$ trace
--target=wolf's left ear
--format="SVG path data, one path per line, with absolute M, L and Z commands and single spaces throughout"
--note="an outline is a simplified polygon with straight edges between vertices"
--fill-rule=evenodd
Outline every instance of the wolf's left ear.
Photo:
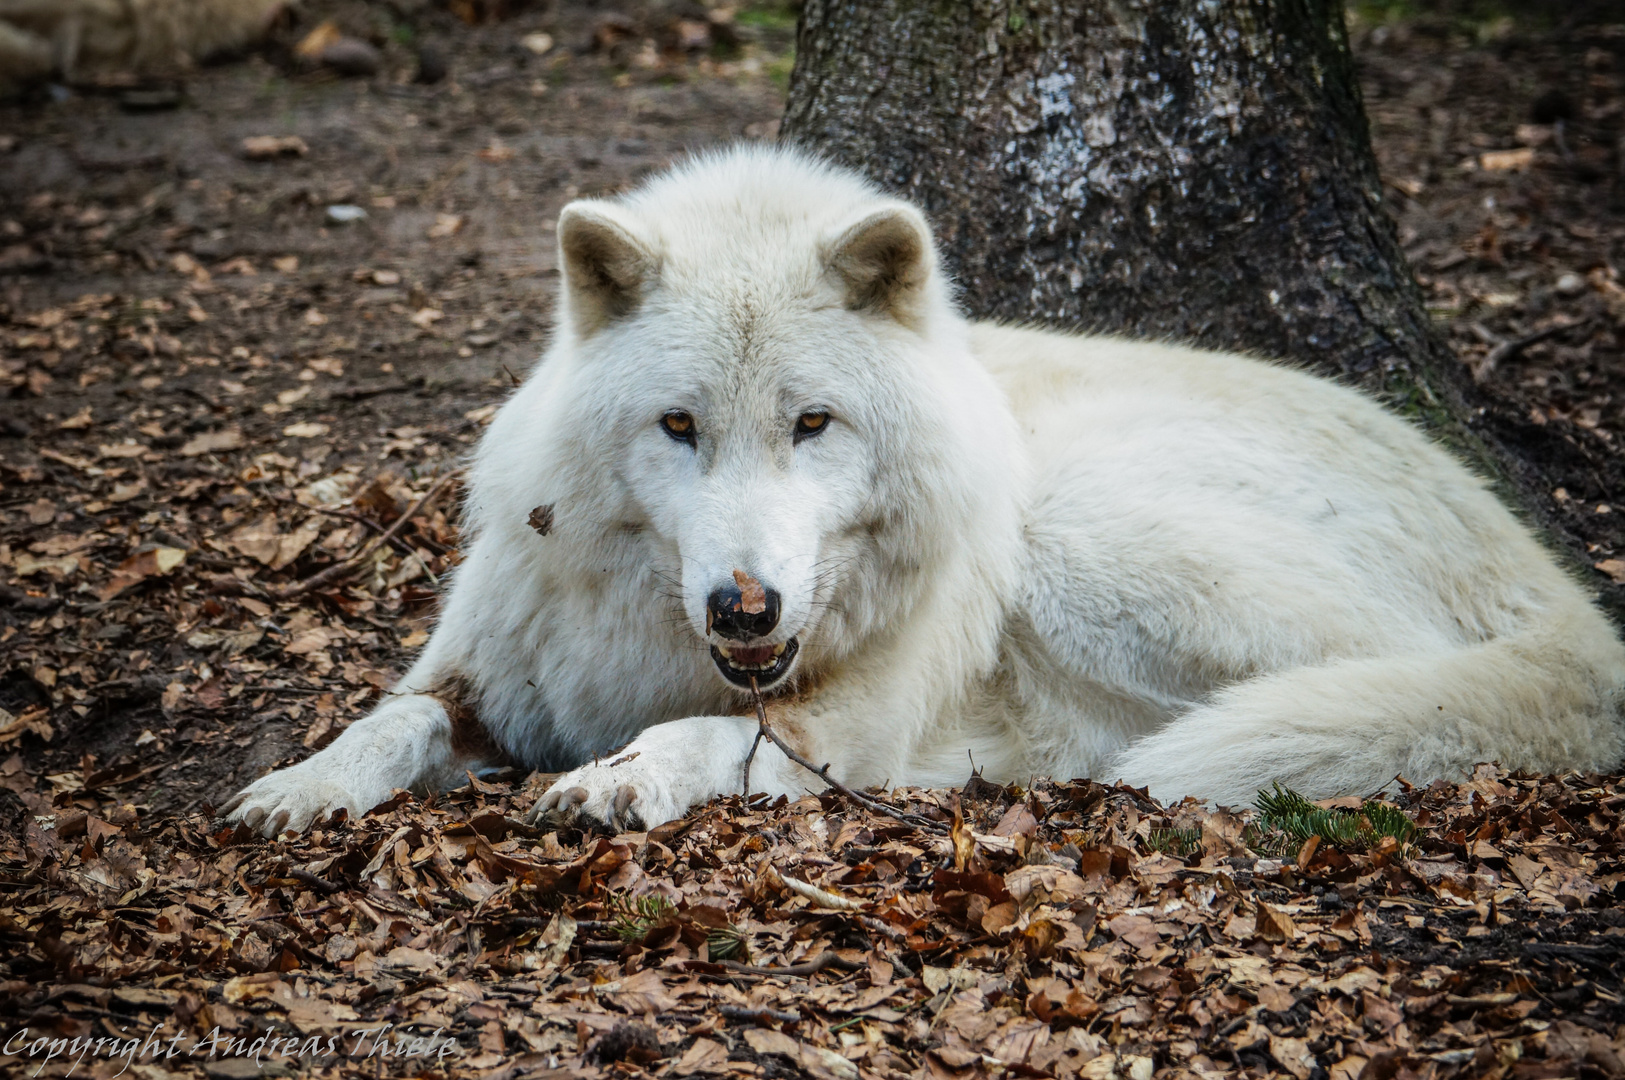
M 611 321 L 635 310 L 658 273 L 658 259 L 639 235 L 635 223 L 616 205 L 601 200 L 581 200 L 567 205 L 559 216 L 557 234 L 566 288 L 564 297 L 577 332 L 586 337 Z
M 885 314 L 911 326 L 921 314 L 928 284 L 935 269 L 935 255 L 928 224 L 919 212 L 907 204 L 897 203 L 870 212 L 837 233 L 826 247 L 825 263 L 845 285 L 847 308 Z

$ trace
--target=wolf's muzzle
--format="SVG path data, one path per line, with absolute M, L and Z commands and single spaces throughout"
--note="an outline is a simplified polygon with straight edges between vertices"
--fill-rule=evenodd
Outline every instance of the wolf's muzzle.
M 719 671 L 727 681 L 742 688 L 749 688 L 754 680 L 763 690 L 785 678 L 794 663 L 799 644 L 794 637 L 777 645 L 763 641 L 778 626 L 782 605 L 780 593 L 766 587 L 744 571 L 735 570 L 733 583 L 713 590 L 707 600 L 707 629 L 723 642 L 712 639 L 710 653 Z
M 766 637 L 777 625 L 781 609 L 781 597 L 777 591 L 769 588 L 763 590 L 763 603 L 747 605 L 739 587 L 728 585 L 712 590 L 707 601 L 707 621 L 712 632 L 731 640 L 746 642 Z M 745 610 L 747 606 L 761 608 L 754 612 Z

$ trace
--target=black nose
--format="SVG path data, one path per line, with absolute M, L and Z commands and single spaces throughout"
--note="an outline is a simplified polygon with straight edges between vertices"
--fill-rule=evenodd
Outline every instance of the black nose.
M 717 588 L 708 596 L 707 607 L 708 623 L 712 630 L 722 636 L 733 640 L 746 641 L 766 636 L 777 626 L 781 607 L 780 596 L 776 590 L 762 587 L 753 580 L 747 578 L 747 591 L 757 595 L 746 597 L 736 583 Z

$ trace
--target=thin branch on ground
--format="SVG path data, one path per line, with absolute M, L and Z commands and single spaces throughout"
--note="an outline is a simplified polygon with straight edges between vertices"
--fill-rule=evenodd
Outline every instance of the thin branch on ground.
M 252 921 L 256 922 L 280 920 L 293 916 L 313 916 L 334 910 L 340 905 L 326 904 L 314 908 L 299 910 L 281 911 L 255 917 Z
M 346 887 L 323 878 L 308 870 L 296 867 L 288 869 L 288 876 L 329 894 L 345 891 Z
M 758 736 L 745 763 L 747 783 L 750 761 L 761 738 L 765 737 L 783 752 L 790 760 L 818 776 L 841 795 L 865 808 L 938 835 L 947 835 L 949 829 L 940 823 L 924 817 L 897 809 L 884 802 L 862 794 L 830 776 L 831 762 L 819 767 L 796 751 L 777 735 L 768 722 L 761 693 L 753 676 L 751 680 L 751 689 L 758 720 Z
M 1494 347 L 1472 370 L 1475 381 L 1482 382 L 1502 363 L 1515 359 L 1526 349 L 1533 345 L 1568 331 L 1591 324 L 1592 319 L 1580 319 L 1575 321 L 1554 324 L 1517 338 L 1504 341 Z
M 768 1021 L 789 1024 L 800 1023 L 805 1019 L 800 1013 L 774 1009 L 765 1007 L 749 1007 L 729 1005 L 722 1005 L 719 1010 L 720 1014 L 727 1019 L 757 1023 L 763 1025 Z
M 709 961 L 717 966 L 734 973 L 755 976 L 806 977 L 831 967 L 845 971 L 859 970 L 865 965 L 843 959 L 832 950 L 826 950 L 814 959 L 801 964 L 779 967 L 762 967 L 730 961 Z
M 369 540 L 356 552 L 330 567 L 302 581 L 276 591 L 275 596 L 280 600 L 293 599 L 314 590 L 343 580 L 360 567 L 362 563 L 380 547 L 393 541 L 406 525 L 428 506 L 449 483 L 460 474 L 457 470 L 443 475 L 382 534 Z

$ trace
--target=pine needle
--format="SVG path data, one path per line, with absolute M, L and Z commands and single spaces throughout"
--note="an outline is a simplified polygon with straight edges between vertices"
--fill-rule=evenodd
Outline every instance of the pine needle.
M 1269 791 L 1260 791 L 1255 802 L 1258 812 L 1256 827 L 1248 838 L 1249 845 L 1269 855 L 1296 850 L 1312 836 L 1329 845 L 1361 852 L 1379 846 L 1385 838 L 1391 838 L 1403 845 L 1409 843 L 1416 833 L 1416 824 L 1397 807 L 1374 800 L 1365 800 L 1360 809 L 1319 807 L 1297 792 L 1276 782 Z

